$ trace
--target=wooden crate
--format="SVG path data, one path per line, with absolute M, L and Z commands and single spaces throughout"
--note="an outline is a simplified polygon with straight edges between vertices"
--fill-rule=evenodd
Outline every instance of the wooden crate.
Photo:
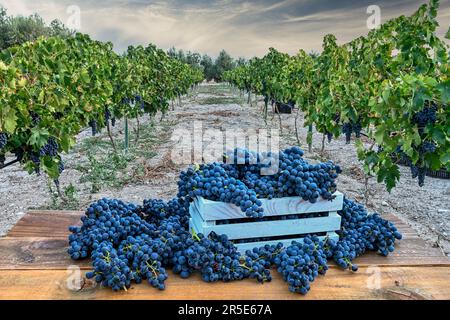
M 293 241 L 301 241 L 305 234 L 318 234 L 323 240 L 326 236 L 337 241 L 338 237 L 335 231 L 340 230 L 341 218 L 337 212 L 343 208 L 343 194 L 336 191 L 334 200 L 330 201 L 322 199 L 313 204 L 298 197 L 290 197 L 268 200 L 262 200 L 265 217 L 276 217 L 272 220 L 256 222 L 245 215 L 240 208 L 232 204 L 212 201 L 199 197 L 192 202 L 190 208 L 190 230 L 207 235 L 213 232 L 227 235 L 229 239 L 237 241 L 236 245 L 241 252 L 268 244 L 282 243 L 288 245 Z M 316 217 L 306 218 L 301 216 L 309 213 L 324 213 L 325 217 Z M 285 215 L 299 215 L 296 219 L 282 220 Z M 265 241 L 255 241 L 255 238 L 270 238 Z M 234 223 L 229 223 L 230 219 Z

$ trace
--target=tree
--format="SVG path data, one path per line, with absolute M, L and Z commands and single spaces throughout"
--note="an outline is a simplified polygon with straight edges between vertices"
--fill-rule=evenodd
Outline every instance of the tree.
M 0 7 L 0 50 L 1 50 L 24 43 L 28 41 L 33 41 L 42 36 L 46 37 L 51 36 L 57 36 L 68 37 L 74 34 L 73 32 L 65 27 L 59 20 L 53 20 L 49 27 L 38 14 L 34 14 L 27 17 L 21 16 L 8 16 L 6 9 Z
M 215 81 L 220 82 L 223 80 L 223 73 L 230 70 L 234 69 L 235 65 L 235 64 L 232 57 L 224 50 L 222 50 L 219 55 L 215 62 L 215 72 L 214 77 Z
M 245 58 L 241 57 L 239 57 L 236 61 L 235 63 L 237 68 L 238 67 L 243 66 L 247 64 L 247 60 Z
M 206 80 L 209 81 L 213 80 L 215 77 L 215 67 L 213 61 L 211 57 L 205 54 L 202 58 L 201 63 L 200 63 L 203 68 L 204 75 Z

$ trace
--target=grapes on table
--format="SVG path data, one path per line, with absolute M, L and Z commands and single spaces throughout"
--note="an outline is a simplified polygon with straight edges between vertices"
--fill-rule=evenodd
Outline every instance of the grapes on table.
M 337 212 L 343 218 L 338 242 L 327 238 L 321 240 L 315 235 L 306 235 L 301 243 L 294 241 L 288 247 L 281 244 L 257 247 L 244 253 L 239 252 L 234 242 L 229 240 L 227 236 L 213 233 L 208 235 L 198 234 L 189 229 L 189 206 L 195 195 L 237 204 L 249 217 L 264 220 L 261 208 L 260 195 L 271 198 L 302 194 L 310 201 L 322 197 L 331 199 L 331 191 L 336 189 L 334 182 L 341 168 L 330 163 L 312 165 L 303 160 L 301 149 L 294 147 L 278 153 L 280 173 L 270 176 L 259 176 L 258 171 L 262 165 L 252 160 L 264 156 L 244 150 L 234 152 L 240 160 L 235 163 L 216 163 L 194 166 L 180 174 L 178 197 L 169 201 L 154 199 L 145 200 L 141 206 L 114 199 L 102 199 L 90 205 L 81 219 L 83 225 L 70 227 L 68 254 L 75 260 L 91 258 L 93 269 L 85 275 L 113 291 L 126 290 L 133 284 L 147 283 L 151 286 L 161 290 L 165 289 L 168 269 L 183 278 L 188 278 L 197 271 L 205 282 L 230 281 L 253 279 L 259 283 L 272 281 L 271 271 L 273 267 L 281 274 L 291 292 L 305 294 L 311 289 L 311 285 L 319 275 L 325 275 L 329 267 L 328 260 L 333 260 L 342 268 L 357 271 L 358 267 L 352 261 L 367 251 L 375 251 L 384 256 L 393 251 L 396 240 L 401 239 L 401 235 L 394 225 L 377 214 L 369 214 L 361 204 L 345 199 L 342 211 Z M 318 193 L 312 197 L 306 191 Z

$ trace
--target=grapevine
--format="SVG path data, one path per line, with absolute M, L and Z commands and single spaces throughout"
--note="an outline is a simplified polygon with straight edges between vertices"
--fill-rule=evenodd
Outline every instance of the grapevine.
M 351 136 L 355 134 L 358 157 L 364 164 L 366 176 L 376 175 L 379 182 L 384 182 L 389 192 L 401 178 L 398 166 L 390 157 L 398 145 L 408 157 L 412 168 L 419 178 L 419 185 L 424 186 L 423 176 L 426 170 L 450 169 L 449 151 L 450 147 L 448 105 L 449 80 L 448 45 L 436 35 L 438 0 L 430 0 L 428 4 L 423 5 L 411 16 L 403 16 L 387 21 L 368 35 L 339 46 L 335 35 L 325 35 L 323 42 L 323 52 L 317 56 L 308 55 L 302 49 L 296 56 L 289 56 L 272 49 L 261 59 L 252 59 L 246 64 L 225 73 L 224 79 L 241 90 L 249 90 L 258 94 L 268 95 L 276 101 L 295 101 L 305 116 L 304 126 L 311 128 L 307 138 L 308 145 L 312 144 L 313 127 L 330 140 L 344 133 L 347 144 L 351 142 Z M 360 141 L 362 131 L 366 137 L 384 149 L 377 153 Z

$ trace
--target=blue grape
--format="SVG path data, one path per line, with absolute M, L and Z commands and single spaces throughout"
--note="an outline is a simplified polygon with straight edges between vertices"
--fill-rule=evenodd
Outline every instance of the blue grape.
M 0 132 L 0 149 L 1 149 L 5 148 L 8 142 L 8 137 L 6 133 L 2 132 Z
M 47 141 L 46 145 L 43 146 L 39 151 L 40 158 L 41 157 L 48 156 L 52 157 L 56 157 L 58 154 L 59 145 L 54 137 L 50 137 Z
M 95 136 L 98 132 L 97 121 L 93 120 L 90 120 L 92 121 L 88 121 L 90 122 L 88 123 L 91 128 L 92 137 L 93 136 Z
M 346 139 L 346 143 L 349 144 L 351 140 L 351 136 L 353 128 L 352 124 L 350 123 L 344 123 L 342 127 L 342 131 L 345 135 Z

